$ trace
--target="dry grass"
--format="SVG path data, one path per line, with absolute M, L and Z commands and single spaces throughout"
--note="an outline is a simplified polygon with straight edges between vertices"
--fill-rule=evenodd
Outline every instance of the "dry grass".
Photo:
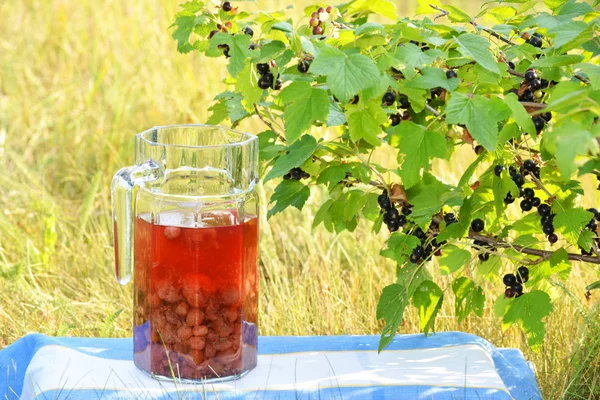
M 131 287 L 120 288 L 113 277 L 109 189 L 110 178 L 118 168 L 132 162 L 133 133 L 155 125 L 205 121 L 210 100 L 222 89 L 223 61 L 205 60 L 196 55 L 180 56 L 166 31 L 175 10 L 176 1 L 107 0 L 102 2 L 82 1 L 0 1 L 0 167 L 5 174 L 0 175 L 0 347 L 33 330 L 52 335 L 104 336 L 131 336 Z M 373 317 L 380 289 L 394 280 L 395 265 L 377 255 L 386 235 L 373 235 L 365 223 L 356 232 L 334 236 L 320 228 L 311 230 L 311 220 L 323 195 L 316 192 L 303 213 L 292 210 L 263 222 L 261 245 L 261 333 L 265 335 L 352 334 L 378 333 L 381 327 Z M 446 303 L 438 320 L 438 330 L 460 330 L 480 335 L 496 345 L 521 348 L 536 365 L 539 382 L 547 398 L 587 398 L 598 385 L 598 351 L 591 355 L 587 349 L 597 349 L 597 314 L 587 314 L 590 304 L 583 299 L 583 287 L 597 276 L 595 268 L 577 265 L 566 285 L 572 296 L 556 289 L 554 303 L 557 310 L 549 320 L 547 339 L 540 353 L 529 352 L 522 335 L 516 328 L 504 333 L 491 311 L 492 301 L 502 289 L 498 281 L 481 282 L 489 298 L 484 318 L 469 318 L 457 325 L 451 301 Z M 471 155 L 435 165 L 445 180 L 455 181 Z M 418 317 L 411 310 L 405 321 L 404 332 L 418 332 Z M 282 7 L 286 2 L 261 1 L 251 9 Z M 241 128 L 256 132 L 263 128 L 252 121 Z M 444 289 L 450 285 L 448 278 L 438 279 Z M 121 308 L 125 312 L 112 319 Z M 471 11 L 477 6 L 468 1 Z

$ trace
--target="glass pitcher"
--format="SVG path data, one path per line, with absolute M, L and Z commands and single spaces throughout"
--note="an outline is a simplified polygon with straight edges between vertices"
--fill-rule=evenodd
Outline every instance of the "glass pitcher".
M 135 141 L 135 165 L 119 170 L 112 181 L 112 196 L 116 273 L 118 281 L 125 286 L 134 277 L 134 361 L 137 367 L 156 378 L 209 381 L 235 379 L 257 366 L 257 290 L 258 201 L 254 189 L 258 179 L 258 141 L 256 136 L 215 126 L 195 125 L 154 127 L 137 135 Z

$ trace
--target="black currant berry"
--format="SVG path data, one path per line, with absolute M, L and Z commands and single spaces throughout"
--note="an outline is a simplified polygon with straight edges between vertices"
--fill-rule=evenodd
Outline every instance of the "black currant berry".
M 224 2 L 222 5 L 222 9 L 227 12 L 231 11 L 232 10 L 232 6 L 230 2 Z
M 511 290 L 517 295 L 522 294 L 523 290 L 523 285 L 520 283 L 516 282 L 511 286 Z
M 551 121 L 552 117 L 552 113 L 550 112 L 544 112 L 546 113 L 541 114 L 542 119 L 543 119 L 547 122 Z
M 542 131 L 545 125 L 545 120 L 542 118 L 538 116 L 531 117 L 537 132 L 540 133 L 538 132 Z
M 454 213 L 448 213 L 444 215 L 444 219 L 447 225 L 451 224 L 455 222 L 456 222 L 456 218 Z
M 503 282 L 505 286 L 510 287 L 516 282 L 516 278 L 514 274 L 505 274 L 503 278 Z
M 289 180 L 291 179 L 291 175 L 292 174 L 288 173 L 284 175 L 283 178 L 285 180 Z
M 597 220 L 600 220 L 600 212 L 595 208 L 590 208 L 586 210 L 594 214 L 594 218 Z
M 558 240 L 558 236 L 554 233 L 549 235 L 548 236 L 548 241 L 552 244 L 556 243 Z
M 551 214 L 551 207 L 547 204 L 541 204 L 538 208 L 538 212 L 540 216 L 544 217 L 545 216 L 550 216 Z
M 359 97 L 360 96 L 356 95 L 348 102 L 351 104 L 357 104 L 359 101 Z
M 411 254 L 409 258 L 409 260 L 411 263 L 415 263 L 415 264 L 417 263 L 419 259 L 413 254 Z
M 452 69 L 450 69 L 446 71 L 446 75 L 447 79 L 456 78 L 458 77 L 456 71 Z
M 538 79 L 538 76 L 535 70 L 532 69 L 528 69 L 524 75 L 525 81 L 530 82 L 536 79 Z
M 537 48 L 541 48 L 543 43 L 541 38 L 536 36 L 531 36 L 527 41 L 527 43 L 531 44 L 532 46 Z
M 250 27 L 246 27 L 243 32 L 245 33 L 243 34 L 249 35 L 251 38 L 254 34 L 254 32 L 252 28 Z
M 511 288 L 506 288 L 505 293 L 505 297 L 509 298 L 513 298 L 515 295 L 515 294 Z
M 390 115 L 391 126 L 395 126 L 399 125 L 402 119 L 400 115 L 398 114 L 394 114 Z
M 534 92 L 540 89 L 541 89 L 541 82 L 539 79 L 535 79 L 529 82 L 529 84 L 530 90 L 534 91 Z
M 260 63 L 256 65 L 257 70 L 260 75 L 263 75 L 269 72 L 270 70 L 269 64 L 267 63 Z
M 597 223 L 595 219 L 592 219 L 587 225 L 586 227 L 590 230 L 592 231 L 596 231 L 597 227 Z
M 391 232 L 395 232 L 399 229 L 399 225 L 397 221 L 393 220 L 395 221 L 390 221 L 387 225 L 389 231 Z
M 224 53 L 225 57 L 229 58 L 230 55 L 229 54 L 230 49 L 229 45 L 225 44 L 221 44 L 217 46 L 218 48 L 223 50 L 223 55 Z
M 481 145 L 477 145 L 474 150 L 477 155 L 478 155 L 482 154 L 485 150 L 485 148 Z
M 530 211 L 533 207 L 530 199 L 525 199 L 521 201 L 520 206 L 521 210 L 525 212 L 526 212 Z
M 541 79 L 541 89 L 547 89 L 549 86 L 549 81 L 545 79 Z
M 397 220 L 399 216 L 399 213 L 397 209 L 393 207 L 391 207 L 387 210 L 386 214 L 388 219 L 391 220 Z
M 538 207 L 541 203 L 541 199 L 538 197 L 534 197 L 530 200 L 532 201 L 532 206 L 534 207 Z
M 298 65 L 298 71 L 302 73 L 304 73 L 308 72 L 310 65 L 309 61 L 307 60 L 301 60 Z
M 519 99 L 522 101 L 529 102 L 533 102 L 535 99 L 534 92 L 528 89 L 523 92 Z
M 515 202 L 515 199 L 509 191 L 504 199 L 504 203 L 508 205 L 509 204 L 511 204 Z
M 281 90 L 282 88 L 282 81 L 279 79 L 277 79 L 273 85 L 273 89 L 276 90 Z
M 210 39 L 216 34 L 218 33 L 218 30 L 213 30 L 209 33 L 208 38 Z
M 510 61 L 506 64 L 508 64 L 509 69 L 514 70 L 515 70 L 516 66 L 515 65 L 512 61 Z
M 552 215 L 548 215 L 541 218 L 540 222 L 542 226 L 552 225 L 553 223 L 553 219 L 554 219 Z
M 516 279 L 517 283 L 521 284 L 525 283 L 529 280 L 529 276 L 528 275 L 524 276 L 518 273 L 517 272 Z
M 520 266 L 517 271 L 520 276 L 524 278 L 525 277 L 529 277 L 529 269 L 525 266 Z
M 388 91 L 383 95 L 382 102 L 384 105 L 389 106 L 393 105 L 396 99 L 394 92 L 390 91 Z
M 533 175 L 538 179 L 540 179 L 540 168 L 538 167 L 536 167 L 533 172 Z
M 410 103 L 407 96 L 404 95 L 400 95 L 398 100 L 401 107 L 401 108 L 406 109 L 410 108 Z
M 521 174 L 518 173 L 513 176 L 512 177 L 513 182 L 519 187 L 521 187 L 524 183 L 524 178 L 522 174 Z
M 293 180 L 301 180 L 302 178 L 302 170 L 299 168 L 293 168 L 290 172 L 291 176 Z
M 515 167 L 513 166 L 509 166 L 509 175 L 512 177 L 517 174 L 517 171 Z
M 399 215 L 397 219 L 398 223 L 399 226 L 401 227 L 405 225 L 407 221 L 406 216 L 402 215 Z
M 524 197 L 529 199 L 533 199 L 535 197 L 535 193 L 533 189 L 531 188 L 525 188 L 524 191 Z
M 426 237 L 426 235 L 420 227 L 417 227 L 413 234 L 418 238 L 421 239 L 425 239 Z
M 479 260 L 483 262 L 488 261 L 490 257 L 490 253 L 485 252 L 487 253 L 482 253 L 478 255 Z
M 424 250 L 422 246 L 417 246 L 413 251 L 413 255 L 418 259 L 424 256 Z
M 523 166 L 526 170 L 530 171 L 532 171 L 536 168 L 536 164 L 533 160 L 529 159 L 527 160 L 525 160 L 524 164 L 523 162 Z
M 503 165 L 496 165 L 494 169 L 494 171 L 495 175 L 499 177 L 501 176 L 501 172 L 505 169 Z
M 483 220 L 481 219 L 474 219 L 471 224 L 471 229 L 475 232 L 480 232 L 484 230 L 485 224 Z
M 391 203 L 389 198 L 387 194 L 387 192 L 383 193 L 378 196 L 378 203 L 382 210 L 387 210 L 391 207 Z
M 270 73 L 266 73 L 260 77 L 258 81 L 258 85 L 260 88 L 265 90 L 270 88 L 273 84 L 274 78 L 272 74 Z
M 412 212 L 412 207 L 409 207 L 406 206 L 402 207 L 402 214 L 406 216 L 410 215 Z

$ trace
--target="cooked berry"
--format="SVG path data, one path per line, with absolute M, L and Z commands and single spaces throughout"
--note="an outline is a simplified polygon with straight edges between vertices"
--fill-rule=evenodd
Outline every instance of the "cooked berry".
M 298 71 L 302 73 L 304 73 L 308 72 L 310 65 L 309 61 L 307 60 L 301 60 L 298 65 Z
M 513 298 L 515 295 L 515 294 L 512 290 L 511 288 L 506 288 L 505 293 L 505 297 L 509 298 Z
M 521 283 L 517 282 L 516 282 L 511 286 L 511 290 L 517 295 L 522 293 L 523 291 L 523 287 Z
M 542 131 L 545 125 L 545 120 L 542 118 L 538 116 L 535 116 L 531 118 L 533 122 L 537 132 L 538 132 Z
M 539 79 L 535 79 L 529 82 L 529 84 L 530 90 L 534 91 L 534 92 L 540 89 L 541 89 L 541 82 Z
M 533 171 L 535 169 L 536 165 L 536 164 L 533 160 L 529 159 L 523 163 L 523 167 L 527 170 L 529 171 Z
M 319 26 L 320 22 L 317 18 L 311 18 L 309 22 L 309 24 L 311 27 L 315 27 Z
M 227 12 L 231 11 L 232 7 L 231 3 L 229 2 L 224 2 L 222 5 L 222 9 Z
M 421 239 L 425 239 L 426 237 L 425 233 L 423 231 L 420 227 L 417 227 L 413 234 L 418 238 Z
M 530 211 L 533 207 L 530 199 L 525 199 L 521 201 L 520 206 L 521 210 L 526 212 Z
M 522 174 L 518 173 L 513 176 L 512 177 L 513 182 L 519 187 L 521 187 L 524 183 L 524 178 Z
M 324 32 L 322 27 L 320 26 L 318 26 L 313 28 L 313 35 L 320 35 L 324 33 L 322 32 Z
M 515 70 L 516 66 L 515 65 L 512 61 L 509 61 L 508 64 L 509 69 L 514 70 Z
M 396 97 L 394 93 L 395 92 L 389 91 L 383 95 L 382 101 L 386 106 L 390 106 L 395 103 Z
M 478 155 L 482 154 L 485 150 L 485 148 L 481 145 L 477 145 L 474 150 L 476 151 L 474 152 Z
M 506 274 L 505 276 L 504 274 L 503 281 L 504 285 L 508 287 L 512 286 L 516 281 L 516 278 L 514 274 Z
M 494 169 L 494 171 L 495 175 L 499 177 L 501 176 L 501 172 L 505 169 L 504 166 L 500 165 L 496 165 Z
M 538 208 L 538 212 L 540 216 L 544 217 L 545 216 L 550 216 L 551 214 L 551 207 L 547 204 L 541 204 Z
M 418 259 L 424 256 L 424 250 L 422 246 L 417 246 L 413 251 L 413 255 Z
M 528 70 L 527 70 L 524 76 L 525 80 L 528 82 L 530 82 L 536 79 L 538 79 L 538 76 L 535 70 L 530 69 Z
M 475 232 L 480 232 L 484 230 L 485 224 L 483 220 L 481 219 L 474 219 L 471 224 L 471 229 Z
M 484 262 L 490 259 L 490 253 L 485 252 L 487 253 L 482 253 L 478 255 L 479 260 Z
M 260 63 L 256 66 L 259 74 L 263 75 L 269 72 L 270 70 L 269 64 L 267 63 Z
M 402 214 L 406 216 L 410 215 L 412 212 L 412 207 L 408 207 L 404 206 L 403 208 L 402 206 Z
M 409 260 L 411 263 L 415 263 L 415 264 L 417 263 L 419 259 L 413 254 L 411 254 L 409 258 Z
M 541 203 L 541 199 L 538 197 L 534 197 L 530 200 L 532 201 L 532 206 L 534 207 L 538 207 Z
M 402 120 L 400 115 L 398 114 L 393 114 L 391 115 L 390 116 L 391 126 L 396 126 L 400 124 L 401 120 Z
M 446 75 L 447 79 L 456 78 L 458 77 L 456 71 L 452 69 L 450 69 L 446 71 Z
M 543 226 L 543 230 L 544 234 L 549 235 L 553 234 L 555 230 L 553 225 L 548 224 Z
M 548 236 L 548 241 L 552 244 L 556 243 L 558 240 L 558 236 L 554 233 L 549 235 Z
M 552 117 L 552 113 L 550 112 L 544 112 L 546 113 L 541 114 L 542 119 L 543 119 L 547 122 L 551 121 Z
M 251 38 L 254 34 L 254 32 L 252 28 L 250 27 L 246 27 L 244 30 L 244 34 L 249 35 Z

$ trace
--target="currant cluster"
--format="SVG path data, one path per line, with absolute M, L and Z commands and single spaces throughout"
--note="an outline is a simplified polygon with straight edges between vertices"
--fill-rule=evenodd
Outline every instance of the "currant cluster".
M 587 229 L 591 231 L 595 234 L 597 234 L 598 222 L 599 220 L 600 222 L 600 211 L 599 211 L 595 208 L 590 208 L 586 211 L 588 211 L 594 214 L 594 215 L 590 221 L 586 226 L 586 230 Z M 584 255 L 588 255 L 588 256 L 593 254 L 592 251 L 588 251 L 584 250 L 580 245 L 581 254 Z M 595 242 L 597 246 L 600 245 L 600 238 L 595 238 Z
M 544 233 L 547 237 L 548 241 L 552 244 L 556 243 L 558 241 L 558 237 L 555 232 L 555 229 L 553 224 L 554 218 L 556 214 L 553 214 L 551 208 L 548 204 L 541 204 L 538 208 L 538 213 L 541 217 L 540 221 Z
M 489 260 L 491 253 L 496 251 L 496 248 L 492 245 L 482 240 L 477 240 L 477 239 L 473 241 L 473 244 L 478 247 L 481 248 L 481 253 L 477 254 L 480 261 L 484 262 L 488 260 Z
M 513 166 L 509 166 L 509 174 L 514 183 L 520 188 L 520 197 L 524 198 L 520 205 L 523 211 L 529 211 L 534 207 L 538 207 L 541 203 L 540 198 L 535 196 L 535 191 L 531 188 L 523 188 L 525 181 L 525 176 L 528 175 L 534 176 L 535 178 L 540 179 L 540 169 L 533 160 L 526 160 L 518 170 Z M 494 174 L 499 177 L 506 168 L 502 165 L 496 165 L 494 169 Z M 510 192 L 508 192 L 504 200 L 505 204 L 512 204 L 516 200 Z
M 515 274 L 506 274 L 503 278 L 503 282 L 506 288 L 505 291 L 505 295 L 507 298 L 520 297 L 523 293 L 523 283 L 528 282 L 529 278 L 529 270 L 526 266 L 522 266 L 518 268 Z
M 260 63 L 256 65 L 258 73 L 261 75 L 258 81 L 258 85 L 260 88 L 265 90 L 271 88 L 275 90 L 281 90 L 282 86 L 282 82 L 279 78 L 279 73 L 276 80 L 272 72 L 270 71 L 270 67 L 269 63 Z
M 410 263 L 419 263 L 430 258 L 432 254 L 436 256 L 442 256 L 442 246 L 446 244 L 446 240 L 440 243 L 437 242 L 437 235 L 436 231 L 439 230 L 439 225 L 433 220 L 430 225 L 428 235 L 421 228 L 417 226 L 411 234 L 420 240 L 421 244 L 415 248 L 409 258 Z M 429 236 L 433 236 L 432 240 L 428 242 Z
M 324 31 L 320 17 L 321 13 L 331 13 L 333 10 L 333 6 L 330 5 L 325 8 L 319 7 L 317 11 L 312 13 L 311 18 L 309 24 L 313 29 L 313 35 L 323 35 Z
M 302 179 L 307 179 L 311 176 L 306 172 L 304 171 L 300 168 L 293 168 L 286 174 L 283 177 L 284 180 L 294 180 L 298 181 Z
M 399 110 L 397 112 L 390 114 L 391 126 L 395 126 L 399 125 L 402 120 L 406 120 L 410 119 L 410 115 L 409 110 L 411 106 L 407 96 L 402 94 L 397 95 L 393 90 L 389 90 L 382 96 L 382 105 L 388 107 L 394 106 L 397 101 L 398 103 L 398 109 L 402 109 L 405 111 Z
M 407 206 L 408 207 L 402 207 L 402 214 L 398 211 L 393 203 L 389 197 L 388 192 L 385 188 L 382 193 L 378 197 L 378 203 L 381 209 L 384 214 L 383 219 L 384 222 L 387 226 L 390 232 L 395 232 L 401 227 L 405 225 L 407 221 L 406 216 L 412 212 L 412 208 Z

